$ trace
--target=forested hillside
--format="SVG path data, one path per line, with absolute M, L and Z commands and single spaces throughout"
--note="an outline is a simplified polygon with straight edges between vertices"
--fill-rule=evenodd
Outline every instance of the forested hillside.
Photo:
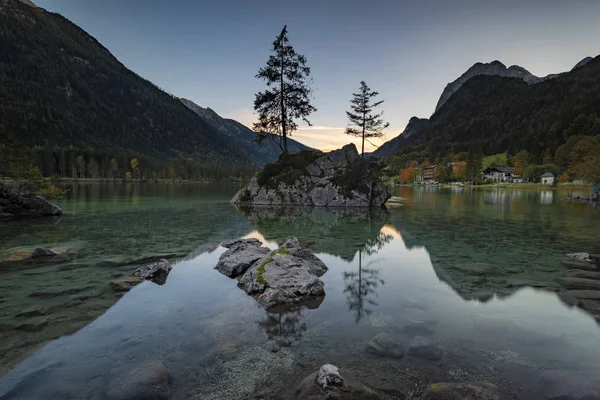
M 476 76 L 465 82 L 429 120 L 421 119 L 412 120 L 403 134 L 380 147 L 373 155 L 384 157 L 414 153 L 424 155 L 432 161 L 450 154 L 476 149 L 484 154 L 508 153 L 509 157 L 523 150 L 527 151 L 532 162 L 541 164 L 545 158 L 552 158 L 559 147 L 571 137 L 582 133 L 570 128 L 579 116 L 579 123 L 587 126 L 587 134 L 593 134 L 596 121 L 600 114 L 600 56 L 587 63 L 554 79 L 531 85 L 519 79 L 494 76 Z
M 243 165 L 258 164 L 248 153 L 186 107 L 177 99 L 130 71 L 111 55 L 109 51 L 80 28 L 60 15 L 24 4 L 17 0 L 0 0 L 0 133 L 6 133 L 15 140 L 30 147 L 40 146 L 59 155 L 61 149 L 70 148 L 76 156 L 92 153 L 102 153 L 104 159 L 142 155 L 151 159 L 165 161 L 176 158 L 195 163 L 222 163 Z
M 187 99 L 181 98 L 181 102 L 196 113 L 213 127 L 223 136 L 227 137 L 239 147 L 244 149 L 252 159 L 257 161 L 261 165 L 276 161 L 281 153 L 282 149 L 280 145 L 281 137 L 276 135 L 268 134 L 266 139 L 261 143 L 256 142 L 257 133 L 237 121 L 231 119 L 223 118 L 210 108 L 204 108 Z M 289 151 L 293 153 L 304 150 L 314 150 L 290 138 L 288 138 L 288 145 Z

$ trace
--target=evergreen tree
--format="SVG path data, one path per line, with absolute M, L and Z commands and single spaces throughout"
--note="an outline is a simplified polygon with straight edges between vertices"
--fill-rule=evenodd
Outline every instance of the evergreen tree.
M 256 77 L 267 82 L 268 89 L 255 95 L 254 109 L 258 114 L 258 121 L 254 125 L 254 130 L 260 132 L 256 139 L 261 142 L 268 137 L 267 133 L 279 134 L 280 140 L 279 144 L 284 154 L 288 152 L 287 136 L 299 128 L 294 120 L 301 119 L 311 126 L 307 118 L 309 114 L 317 110 L 310 103 L 312 92 L 309 79 L 310 68 L 306 66 L 306 60 L 305 56 L 297 54 L 294 49 L 289 43 L 286 25 L 273 43 L 273 50 L 274 54 L 270 56 L 265 67 L 260 68 Z
M 361 156 L 364 157 L 364 142 L 370 138 L 379 137 L 383 136 L 383 129 L 389 128 L 389 123 L 384 122 L 381 118 L 383 112 L 377 114 L 373 114 L 373 109 L 383 103 L 383 100 L 373 103 L 370 101 L 380 93 L 373 91 L 367 86 L 366 81 L 361 81 L 361 86 L 358 93 L 353 93 L 354 98 L 350 101 L 352 112 L 346 112 L 350 124 L 356 126 L 357 128 L 350 127 L 346 129 L 346 133 L 357 137 L 362 137 L 362 143 Z

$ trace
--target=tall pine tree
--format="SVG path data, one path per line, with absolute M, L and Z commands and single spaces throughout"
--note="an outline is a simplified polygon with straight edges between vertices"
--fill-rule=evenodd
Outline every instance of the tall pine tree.
M 380 137 L 383 136 L 383 129 L 389 128 L 389 123 L 384 122 L 381 118 L 383 112 L 374 115 L 373 109 L 383 103 L 383 100 L 372 103 L 372 99 L 380 94 L 370 89 L 367 85 L 365 81 L 361 81 L 361 86 L 358 93 L 353 93 L 354 98 L 350 101 L 352 111 L 346 112 L 350 125 L 353 125 L 357 128 L 351 127 L 346 128 L 346 133 L 358 137 L 362 137 L 362 143 L 361 156 L 364 157 L 364 142 L 370 138 Z
M 257 141 L 261 142 L 271 134 L 279 135 L 279 144 L 284 154 L 288 152 L 287 136 L 299 128 L 294 120 L 301 119 L 311 126 L 307 118 L 309 114 L 317 110 L 310 103 L 312 92 L 309 78 L 310 68 L 306 66 L 306 57 L 298 54 L 290 44 L 287 35 L 287 27 L 285 26 L 273 43 L 273 54 L 269 58 L 266 65 L 258 71 L 256 78 L 266 81 L 268 89 L 263 92 L 256 93 L 254 104 L 254 109 L 258 114 L 258 121 L 254 125 L 254 130 L 258 131 Z

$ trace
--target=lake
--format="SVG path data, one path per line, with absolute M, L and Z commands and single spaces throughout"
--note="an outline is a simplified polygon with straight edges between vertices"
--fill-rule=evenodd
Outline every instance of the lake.
M 401 203 L 386 210 L 311 209 L 238 209 L 228 203 L 238 186 L 223 184 L 71 184 L 66 199 L 55 202 L 65 211 L 64 217 L 0 222 L 0 311 L 1 399 L 103 399 L 123 379 L 123 373 L 148 360 L 160 360 L 169 369 L 171 398 L 213 399 L 290 398 L 301 380 L 327 362 L 349 370 L 384 398 L 416 398 L 429 383 L 452 381 L 485 381 L 499 385 L 511 398 L 542 399 L 561 391 L 600 389 L 594 381 L 600 374 L 600 316 L 566 304 L 557 295 L 558 281 L 566 272 L 559 259 L 567 253 L 581 251 L 600 253 L 600 207 L 562 201 L 574 192 L 497 189 L 402 187 L 394 189 Z M 225 249 L 218 245 L 224 240 L 253 236 L 274 249 L 289 235 L 296 235 L 301 245 L 312 250 L 330 269 L 321 278 L 325 283 L 326 298 L 315 308 L 299 308 L 281 314 L 269 314 L 236 286 L 236 282 L 212 269 Z M 164 286 L 145 281 L 121 297 L 107 283 L 137 268 L 117 262 L 124 257 L 138 257 L 163 252 L 175 262 Z M 365 343 L 384 331 L 407 347 L 416 335 L 428 338 L 443 350 L 441 360 L 431 361 L 406 354 L 400 359 L 386 358 L 365 352 Z M 66 253 L 70 259 L 47 265 L 22 265 L 14 260 L 34 247 L 49 247 Z

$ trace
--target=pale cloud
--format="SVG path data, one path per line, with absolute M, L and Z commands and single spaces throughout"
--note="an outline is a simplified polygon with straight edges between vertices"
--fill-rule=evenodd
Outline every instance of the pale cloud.
M 319 125 L 307 126 L 301 125 L 298 131 L 294 132 L 290 137 L 307 146 L 324 151 L 328 151 L 340 148 L 349 143 L 354 143 L 360 152 L 362 139 L 345 134 L 345 127 Z M 226 118 L 231 118 L 251 128 L 253 124 L 257 119 L 255 114 L 247 108 L 243 108 L 233 112 L 227 113 Z M 375 139 L 369 139 L 373 145 L 365 140 L 365 152 L 371 152 L 386 141 L 398 135 L 391 132 L 386 134 L 383 138 Z

